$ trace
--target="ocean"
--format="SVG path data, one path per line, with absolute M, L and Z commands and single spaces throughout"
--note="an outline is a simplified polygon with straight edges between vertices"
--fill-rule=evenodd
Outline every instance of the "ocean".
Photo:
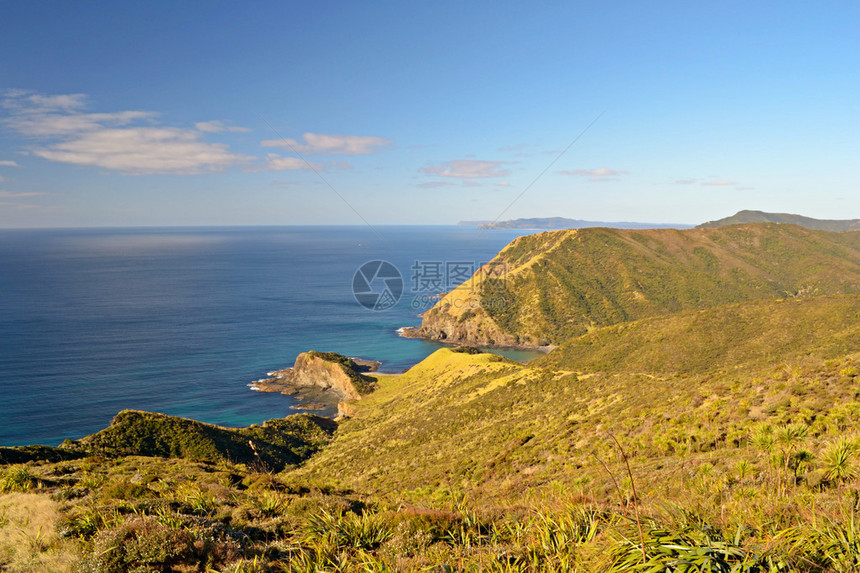
M 35 444 L 57 445 L 66 438 L 76 439 L 106 427 L 119 410 L 134 409 L 161 412 L 226 426 L 245 426 L 295 413 L 291 396 L 253 392 L 247 385 L 270 371 L 290 366 L 298 353 L 314 349 L 382 361 L 382 372 L 402 372 L 440 347 L 437 343 L 398 337 L 397 328 L 420 324 L 419 314 L 435 302 L 433 296 L 460 283 L 465 273 L 486 262 L 515 237 L 529 232 L 518 230 L 481 231 L 463 227 L 256 227 L 0 230 L 0 446 Z M 397 276 L 373 277 L 373 270 L 393 267 L 400 276 L 399 290 Z M 513 359 L 526 359 L 534 354 L 509 352 Z M 359 267 L 365 273 L 355 282 Z

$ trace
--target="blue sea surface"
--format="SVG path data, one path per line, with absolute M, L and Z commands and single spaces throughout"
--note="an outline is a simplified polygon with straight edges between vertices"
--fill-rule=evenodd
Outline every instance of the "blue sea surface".
M 398 336 L 397 328 L 416 324 L 437 284 L 431 275 L 437 269 L 445 283 L 445 270 L 485 263 L 522 231 L 482 231 L 461 227 L 262 227 L 0 230 L 0 445 L 57 444 L 67 438 L 76 439 L 106 427 L 117 412 L 124 409 L 155 411 L 227 426 L 243 426 L 295 413 L 292 397 L 252 392 L 247 383 L 265 376 L 268 371 L 291 366 L 297 354 L 312 349 L 383 361 L 381 371 L 399 372 L 425 358 L 440 345 Z M 385 311 L 370 311 L 357 303 L 352 291 L 354 273 L 365 261 L 389 260 L 403 275 L 404 291 L 398 303 Z M 529 353 L 512 354 L 513 358 L 527 358 Z

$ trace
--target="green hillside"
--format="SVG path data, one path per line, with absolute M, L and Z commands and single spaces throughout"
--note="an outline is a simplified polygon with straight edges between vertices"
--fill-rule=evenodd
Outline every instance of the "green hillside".
M 860 293 L 860 232 L 838 233 L 815 231 L 791 225 L 760 224 L 685 230 L 626 230 L 601 228 L 551 232 L 521 237 L 509 244 L 474 280 L 451 291 L 424 315 L 421 332 L 427 338 L 480 345 L 553 345 L 587 332 L 591 328 L 694 309 L 700 309 L 751 300 Z
M 730 464 L 750 454 L 743 449 L 753 422 L 777 424 L 816 420 L 822 439 L 837 427 L 827 416 L 857 397 L 859 378 L 855 379 L 860 349 L 860 295 L 784 301 L 759 301 L 600 328 L 523 367 L 489 354 L 470 355 L 442 349 L 400 377 L 385 379 L 376 393 L 356 406 L 356 417 L 341 424 L 334 442 L 299 470 L 315 476 L 339 475 L 343 486 L 364 490 L 392 491 L 452 487 L 475 489 L 508 499 L 558 481 L 572 486 L 582 479 L 605 481 L 602 470 L 591 457 L 592 451 L 610 452 L 609 432 L 620 437 L 652 472 L 652 460 L 683 450 L 686 456 L 728 449 Z
M 703 228 L 730 225 L 757 223 L 779 223 L 796 225 L 815 230 L 836 232 L 860 230 L 860 219 L 838 220 L 822 220 L 798 215 L 782 213 L 771 213 L 753 210 L 742 210 L 732 216 L 717 220 L 707 222 L 697 227 Z
M 828 358 L 857 352 L 860 339 L 860 295 L 845 295 L 834 297 L 809 297 L 735 304 L 659 317 L 598 329 L 567 342 L 550 354 L 535 361 L 533 365 L 557 369 L 570 369 L 580 371 L 611 371 L 644 372 L 655 374 L 697 374 L 730 370 L 746 366 L 765 367 L 776 365 L 783 361 L 811 354 Z
M 119 413 L 108 428 L 77 441 L 66 441 L 59 449 L 113 457 L 135 455 L 244 463 L 278 471 L 288 466 L 297 464 L 306 459 L 329 441 L 336 425 L 329 419 L 305 414 L 294 415 L 286 418 L 267 421 L 263 424 L 238 429 L 226 428 L 162 414 L 128 410 Z

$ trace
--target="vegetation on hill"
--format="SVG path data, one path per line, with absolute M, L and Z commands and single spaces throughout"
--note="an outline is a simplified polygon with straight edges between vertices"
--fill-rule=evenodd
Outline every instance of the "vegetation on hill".
M 80 452 L 75 452 L 53 447 L 38 445 L 33 445 L 29 446 L 0 447 L 0 465 L 25 463 L 31 461 L 46 461 L 51 462 L 75 459 L 85 456 Z
M 352 417 L 337 423 L 305 414 L 242 429 L 229 429 L 157 414 L 122 411 L 108 429 L 59 448 L 0 448 L 0 566 L 11 571 L 207 571 L 240 573 L 342 571 L 624 571 L 815 572 L 860 570 L 860 318 L 858 233 L 821 233 L 783 224 L 676 232 L 619 232 L 607 229 L 544 234 L 516 241 L 499 256 L 507 265 L 507 280 L 481 286 L 509 297 L 511 333 L 558 325 L 560 347 L 525 365 L 467 346 L 439 350 L 404 374 L 374 377 L 375 391 L 351 404 Z M 315 352 L 314 356 L 355 371 L 344 357 Z M 584 326 L 566 322 L 574 312 L 591 321 Z M 448 301 L 468 301 L 469 294 L 455 289 Z M 477 312 L 457 323 L 474 327 Z M 622 297 L 630 283 L 641 296 Z
M 534 361 L 533 365 L 558 369 L 590 372 L 597 371 L 647 372 L 653 374 L 697 374 L 726 371 L 750 365 L 760 368 L 778 365 L 784 361 L 813 353 L 818 356 L 828 358 L 842 356 L 857 351 L 860 338 L 860 295 L 843 295 L 834 297 L 816 297 L 755 301 L 669 315 L 598 329 L 567 342 L 551 353 Z
M 753 459 L 745 448 L 754 422 L 778 426 L 795 423 L 816 424 L 815 436 L 822 442 L 859 429 L 845 410 L 858 394 L 857 356 L 860 351 L 860 296 L 744 303 L 721 316 L 713 352 L 706 347 L 707 329 L 699 312 L 599 329 L 586 336 L 592 343 L 573 342 L 524 367 L 490 354 L 469 355 L 442 349 L 400 377 L 387 378 L 378 391 L 358 405 L 353 418 L 341 424 L 333 447 L 323 450 L 298 471 L 319 478 L 334 472 L 343 487 L 383 493 L 417 490 L 429 495 L 455 487 L 479 492 L 493 499 L 515 500 L 553 482 L 574 488 L 585 478 L 602 483 L 601 494 L 612 491 L 592 453 L 610 457 L 614 446 L 607 434 L 617 435 L 635 457 L 653 470 L 652 460 L 660 460 L 668 468 L 677 468 L 679 453 L 691 464 L 700 453 L 713 465 L 713 452 L 723 450 L 726 472 L 738 459 Z M 661 471 L 644 480 L 654 487 L 662 483 Z M 644 338 L 651 348 L 639 349 Z M 676 357 L 678 366 L 663 358 Z M 813 338 L 805 328 L 815 327 Z
M 770 213 L 752 210 L 742 210 L 732 216 L 714 221 L 710 221 L 698 226 L 701 228 L 740 224 L 761 223 L 779 223 L 796 225 L 815 230 L 835 232 L 860 230 L 860 219 L 840 220 L 822 220 L 799 215 L 780 213 Z
M 299 414 L 244 428 L 232 429 L 162 414 L 127 410 L 118 414 L 108 428 L 77 441 L 66 441 L 60 446 L 63 450 L 113 457 L 136 455 L 241 463 L 278 471 L 304 461 L 330 440 L 336 426 L 330 419 L 306 414 Z
M 853 293 L 860 293 L 860 232 L 838 233 L 814 231 L 790 225 L 762 224 L 685 230 L 626 230 L 598 228 L 544 233 L 517 238 L 471 280 L 450 292 L 424 315 L 420 333 L 429 338 L 478 345 L 535 345 L 558 344 L 598 327 L 693 309 L 700 309 L 751 300 Z

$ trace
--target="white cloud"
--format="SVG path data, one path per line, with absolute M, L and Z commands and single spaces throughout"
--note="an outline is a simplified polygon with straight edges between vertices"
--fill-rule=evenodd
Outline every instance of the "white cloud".
M 0 190 L 0 207 L 5 208 L 9 208 L 19 210 L 37 208 L 38 205 L 27 203 L 22 203 L 14 200 L 19 199 L 26 199 L 43 195 L 45 193 L 37 192 L 13 192 Z
M 264 165 L 259 168 L 251 168 L 249 171 L 269 170 L 274 171 L 299 170 L 311 170 L 312 168 L 317 171 L 323 170 L 325 166 L 318 164 L 309 164 L 300 158 L 294 157 L 286 157 L 271 153 L 266 156 Z
M 260 143 L 262 147 L 283 147 L 304 154 L 350 155 L 363 155 L 377 152 L 380 148 L 391 144 L 390 140 L 381 137 L 349 135 L 304 133 L 303 136 L 304 144 L 292 139 L 281 139 L 265 140 Z
M 225 131 L 232 132 L 250 132 L 251 129 L 243 127 L 233 126 L 229 126 L 218 120 L 212 120 L 214 121 L 201 122 L 195 123 L 195 128 L 199 131 L 207 133 L 216 133 Z
M 23 135 L 34 137 L 71 136 L 82 132 L 98 130 L 107 127 L 125 126 L 137 120 L 154 118 L 157 114 L 143 111 L 126 111 L 114 113 L 95 113 L 91 114 L 75 113 L 62 114 L 58 113 L 40 113 L 26 112 L 12 117 L 6 121 L 8 125 Z
M 39 196 L 44 195 L 44 193 L 38 192 L 18 192 L 18 193 L 0 190 L 0 198 L 6 199 L 13 198 L 23 198 Z
M 471 160 L 452 160 L 438 166 L 425 167 L 420 169 L 424 174 L 446 177 L 465 178 L 463 179 L 484 178 L 505 177 L 511 172 L 506 169 L 500 168 L 505 162 L 493 161 Z
M 585 176 L 595 178 L 590 180 L 601 180 L 599 178 L 623 175 L 627 174 L 627 171 L 616 170 L 608 168 L 597 168 L 588 170 L 584 169 L 570 170 L 564 170 L 559 173 L 562 175 Z
M 736 185 L 735 182 L 719 179 L 715 179 L 713 180 L 700 183 L 705 186 L 729 186 Z
M 511 184 L 507 181 L 502 181 L 494 184 L 495 186 L 500 187 L 509 187 Z
M 104 168 L 131 174 L 180 173 L 196 173 L 221 170 L 233 165 L 250 161 L 249 157 L 231 152 L 227 145 L 203 141 L 201 132 L 196 130 L 153 125 L 158 114 L 148 111 L 133 110 L 108 113 L 85 113 L 81 111 L 87 100 L 83 94 L 74 94 L 49 96 L 15 91 L 7 93 L 2 106 L 11 111 L 4 123 L 21 134 L 45 142 L 30 150 L 33 155 L 51 161 Z
M 206 141 L 208 134 L 251 131 L 243 127 L 231 126 L 220 120 L 197 122 L 193 128 L 176 127 L 159 124 L 159 113 L 142 110 L 129 110 L 106 113 L 91 113 L 86 110 L 87 98 L 83 94 L 49 95 L 14 90 L 4 92 L 0 105 L 7 113 L 0 121 L 3 125 L 34 141 L 28 148 L 29 154 L 46 160 L 74 165 L 96 167 L 128 174 L 187 174 L 219 171 L 238 164 L 248 171 L 325 170 L 325 165 L 307 163 L 299 158 L 270 153 L 262 157 L 253 157 L 233 152 L 226 144 Z M 302 142 L 274 140 L 262 142 L 267 147 L 293 147 L 307 154 L 356 155 L 373 153 L 390 144 L 389 140 L 379 137 L 305 133 Z M 331 168 L 345 170 L 353 168 L 348 163 L 332 161 Z M 11 161 L 1 161 L 0 165 L 12 167 L 18 165 Z
M 225 144 L 215 144 L 199 141 L 197 133 L 176 128 L 162 127 L 132 127 L 120 129 L 104 129 L 80 134 L 67 141 L 34 150 L 33 154 L 48 160 L 73 164 L 95 166 L 135 174 L 170 173 L 193 173 L 218 170 L 245 161 L 245 157 L 230 152 Z
M 52 111 L 69 111 L 85 107 L 87 96 L 83 94 L 73 94 L 47 95 L 34 93 L 23 90 L 6 90 L 4 96 L 3 107 L 15 110 L 22 110 L 33 113 L 42 113 Z
M 691 179 L 687 178 L 689 179 L 680 179 L 673 181 L 674 184 L 683 185 L 687 185 L 696 183 L 697 179 Z

